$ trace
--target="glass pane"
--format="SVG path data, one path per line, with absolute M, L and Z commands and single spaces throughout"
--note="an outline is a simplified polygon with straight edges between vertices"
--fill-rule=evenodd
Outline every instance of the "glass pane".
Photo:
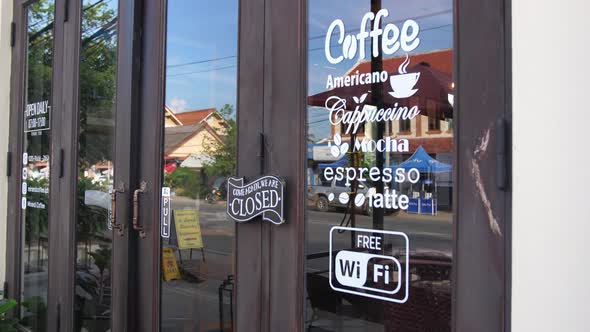
M 453 220 L 452 201 L 453 173 L 453 0 L 419 0 L 411 2 L 398 0 L 309 0 L 308 41 L 308 191 L 306 283 L 306 330 L 314 331 L 451 331 Z
M 111 275 L 112 231 L 110 223 L 111 202 L 109 192 L 112 188 L 113 170 L 115 108 L 118 1 L 82 0 L 82 6 L 79 97 L 79 129 L 76 229 L 75 294 L 74 319 L 75 331 L 110 331 L 111 309 Z
M 26 7 L 27 23 L 26 84 L 25 108 L 23 115 L 24 127 L 22 165 L 22 189 L 21 193 L 22 215 L 22 254 L 21 324 L 35 331 L 46 331 L 48 272 L 48 212 L 50 147 L 51 137 L 50 120 L 53 109 L 51 97 L 52 89 L 54 2 L 49 0 L 41 0 Z
M 235 174 L 236 141 L 237 43 L 238 1 L 211 2 L 187 0 L 169 0 L 167 15 L 167 43 L 165 104 L 162 110 L 165 114 L 164 171 L 162 221 L 161 331 L 232 331 L 232 311 L 234 244 L 234 224 L 226 216 L 226 202 L 225 183 L 227 176 Z

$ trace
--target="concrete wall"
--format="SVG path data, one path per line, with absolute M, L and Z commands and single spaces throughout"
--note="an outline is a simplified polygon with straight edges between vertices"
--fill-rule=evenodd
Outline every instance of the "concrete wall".
M 585 0 L 512 0 L 513 48 L 513 110 L 514 114 L 513 147 L 514 162 L 513 167 L 514 186 L 513 197 L 513 252 L 512 325 L 515 332 L 536 331 L 590 331 L 590 137 L 590 39 L 589 2 Z
M 10 62 L 11 64 L 10 30 L 12 19 L 12 9 L 13 1 L 3 0 L 0 3 L 0 288 L 3 284 L 5 279 L 6 255 L 6 231 L 7 189 L 6 164 L 5 158 L 8 146 L 8 133 L 10 93 Z

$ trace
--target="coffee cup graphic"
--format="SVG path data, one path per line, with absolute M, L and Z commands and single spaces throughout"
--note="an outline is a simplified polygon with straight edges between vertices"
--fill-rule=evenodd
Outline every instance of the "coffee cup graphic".
M 407 73 L 406 70 L 410 62 L 408 54 L 407 53 L 405 59 L 398 68 L 398 75 L 390 75 L 390 84 L 393 91 L 388 93 L 398 99 L 411 97 L 419 90 L 414 88 L 420 76 L 420 72 L 414 73 Z
M 396 98 L 406 98 L 410 97 L 415 94 L 419 90 L 414 88 L 420 76 L 419 72 L 415 73 L 407 73 L 395 75 L 390 76 L 390 84 L 393 91 L 388 93 Z

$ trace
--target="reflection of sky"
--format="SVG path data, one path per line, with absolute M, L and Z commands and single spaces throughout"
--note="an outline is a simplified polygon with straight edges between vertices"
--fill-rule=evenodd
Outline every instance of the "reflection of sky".
M 189 0 L 170 0 L 168 8 L 167 61 L 166 103 L 178 111 L 184 111 L 212 107 L 221 108 L 225 103 L 236 106 L 237 82 L 237 45 L 238 1 L 215 1 L 206 3 Z M 325 90 L 327 75 L 340 76 L 357 63 L 357 59 L 346 60 L 336 65 L 331 64 L 325 59 L 323 50 L 325 34 L 330 23 L 338 17 L 344 21 L 348 33 L 357 33 L 362 16 L 370 9 L 370 1 L 348 0 L 309 0 L 309 93 L 313 94 Z M 452 0 L 422 0 L 411 2 L 399 0 L 383 0 L 381 5 L 389 10 L 389 16 L 385 19 L 385 23 L 394 22 L 401 28 L 400 22 L 411 17 L 417 21 L 421 29 L 420 35 L 421 45 L 412 53 L 419 53 L 452 47 Z M 321 110 L 311 110 L 309 119 L 311 130 L 316 139 L 322 138 L 329 129 L 328 121 L 316 122 L 326 118 Z M 404 55 L 399 50 L 394 56 Z M 340 48 L 333 48 L 336 53 Z
M 238 1 L 218 1 L 168 0 L 167 61 L 166 104 L 172 107 L 178 112 L 214 107 L 219 109 L 225 104 L 230 104 L 236 106 L 237 84 L 237 47 Z
M 370 11 L 370 0 L 363 1 L 355 0 L 309 0 L 309 29 L 308 89 L 310 96 L 326 90 L 326 81 L 329 74 L 335 77 L 340 77 L 358 62 L 358 51 L 356 58 L 345 60 L 335 65 L 328 62 L 324 54 L 325 35 L 330 24 L 336 19 L 342 19 L 345 25 L 346 34 L 357 34 L 360 27 L 361 20 L 365 13 Z M 411 2 L 400 0 L 382 0 L 382 8 L 389 9 L 389 16 L 384 19 L 383 26 L 387 23 L 395 23 L 401 29 L 403 21 L 412 18 L 420 25 L 420 46 L 409 54 L 423 53 L 435 50 L 452 48 L 453 38 L 452 17 L 452 0 L 420 0 Z M 330 125 L 325 109 L 310 106 L 308 114 L 309 132 L 312 135 L 311 139 L 316 140 L 330 136 Z M 337 44 L 337 38 L 332 37 L 332 45 L 337 45 L 332 48 L 333 56 L 342 54 L 341 46 Z M 370 60 L 370 42 L 366 42 L 366 61 Z M 400 50 L 390 57 L 399 57 L 405 54 Z

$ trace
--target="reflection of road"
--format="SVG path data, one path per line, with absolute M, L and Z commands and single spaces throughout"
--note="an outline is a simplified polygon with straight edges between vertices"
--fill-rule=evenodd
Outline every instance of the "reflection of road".
M 228 276 L 233 274 L 233 260 L 234 234 L 235 224 L 227 218 L 225 211 L 225 203 L 208 204 L 201 200 L 195 200 L 183 197 L 173 197 L 172 202 L 172 210 L 193 209 L 199 210 L 199 219 L 204 247 L 205 264 L 201 259 L 201 250 L 193 250 L 191 261 L 190 256 L 190 250 L 182 250 L 182 259 L 178 265 L 184 265 L 188 272 L 183 274 L 183 280 L 162 281 L 162 331 L 219 331 L 219 287 Z M 226 328 L 230 323 L 229 318 L 230 293 L 224 291 L 224 319 Z
M 452 250 L 452 235 L 453 231 L 452 214 L 445 212 L 440 212 L 437 216 L 408 214 L 404 212 L 399 212 L 395 214 L 386 215 L 383 222 L 383 229 L 404 232 L 410 237 L 410 251 L 435 251 L 450 254 Z M 226 217 L 225 203 L 221 202 L 215 204 L 199 203 L 198 201 L 182 198 L 173 200 L 173 208 L 178 209 L 194 208 L 199 210 L 200 220 L 206 251 L 222 255 L 231 255 L 233 248 L 233 239 L 235 224 Z M 307 238 L 307 254 L 329 251 L 329 232 L 332 227 L 340 225 L 343 217 L 343 211 L 321 212 L 309 209 L 306 228 Z M 373 217 L 362 215 L 356 215 L 356 227 L 363 228 L 373 228 Z M 313 268 L 323 269 L 327 264 L 320 259 L 310 263 Z M 345 242 L 336 244 L 340 249 L 351 245 Z
M 401 212 L 396 214 L 386 215 L 383 222 L 383 229 L 403 232 L 409 236 L 411 251 L 435 251 L 450 254 L 452 247 L 452 215 L 444 212 L 436 216 L 414 215 Z M 340 225 L 343 217 L 343 212 L 321 212 L 310 210 L 308 214 L 307 225 L 307 254 L 329 252 L 329 232 L 332 227 Z M 356 228 L 374 228 L 372 216 L 356 215 Z M 328 266 L 328 258 L 309 260 L 308 267 L 314 270 L 325 270 Z M 342 239 L 334 244 L 334 248 L 344 248 L 351 247 L 350 242 Z
M 384 219 L 384 229 L 405 232 L 410 238 L 411 250 L 430 250 L 450 253 L 452 248 L 452 214 L 445 212 L 440 212 L 437 216 L 423 215 L 414 215 L 403 212 L 387 215 Z M 233 238 L 235 223 L 229 220 L 226 215 L 224 202 L 213 204 L 201 203 L 197 201 L 183 198 L 175 198 L 172 205 L 174 209 L 198 209 L 203 235 L 203 239 L 208 250 L 212 250 L 219 253 L 230 254 L 233 247 Z M 329 231 L 331 227 L 340 225 L 343 215 L 342 211 L 321 212 L 310 209 L 307 214 L 307 253 L 313 253 L 328 250 Z M 365 228 L 372 228 L 373 218 L 365 215 L 356 215 L 356 227 Z
M 172 198 L 172 210 L 183 209 L 195 209 L 199 211 L 199 220 L 206 252 L 210 252 L 222 255 L 230 255 L 233 250 L 233 240 L 235 225 L 227 216 L 225 210 L 225 202 L 220 202 L 213 204 L 209 204 L 201 200 L 195 200 L 182 197 Z
M 233 274 L 233 257 L 235 223 L 226 216 L 225 202 L 208 204 L 201 200 L 195 200 L 176 196 L 172 201 L 173 209 L 198 209 L 207 263 L 205 281 L 198 283 L 185 280 L 167 282 L 163 282 L 163 331 L 174 331 L 182 328 L 208 330 L 214 330 L 218 326 L 219 316 L 218 288 L 228 274 Z M 442 212 L 437 216 L 421 216 L 398 212 L 400 213 L 384 216 L 384 229 L 404 232 L 410 237 L 410 251 L 435 251 L 450 254 L 452 247 L 452 214 Z M 307 254 L 327 252 L 329 248 L 329 232 L 331 227 L 340 225 L 343 215 L 342 211 L 321 212 L 309 209 L 307 221 Z M 308 269 L 313 270 L 325 270 L 328 266 L 327 258 L 308 260 Z M 356 227 L 365 228 L 372 228 L 372 217 L 356 215 Z M 345 239 L 341 239 L 335 246 L 342 248 L 351 246 Z M 193 260 L 200 259 L 200 253 L 193 253 Z M 183 250 L 183 257 L 188 258 L 188 251 Z M 224 302 L 229 304 L 229 297 L 225 295 Z M 226 316 L 230 310 L 226 305 Z

